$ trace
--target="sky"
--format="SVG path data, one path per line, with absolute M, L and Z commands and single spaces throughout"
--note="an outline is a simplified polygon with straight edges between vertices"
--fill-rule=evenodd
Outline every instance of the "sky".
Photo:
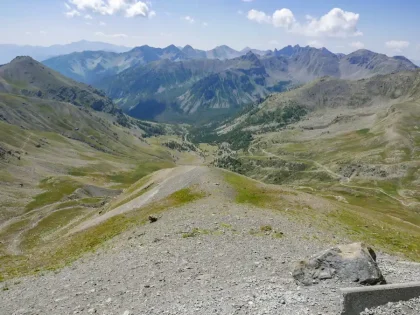
M 224 44 L 239 50 L 248 47 L 259 49 L 278 49 L 288 45 L 308 45 L 316 47 L 325 47 L 334 52 L 349 53 L 360 48 L 364 48 L 389 55 L 403 55 L 416 60 L 420 60 L 420 38 L 417 33 L 420 28 L 420 0 L 344 0 L 340 1 L 322 0 L 154 0 L 150 1 L 126 0 L 0 0 L 0 43 L 5 44 L 36 45 L 45 46 L 68 43 L 81 40 L 100 41 L 132 47 L 146 45 L 157 47 L 165 47 L 171 44 L 183 46 L 188 44 L 200 49 L 210 49 Z

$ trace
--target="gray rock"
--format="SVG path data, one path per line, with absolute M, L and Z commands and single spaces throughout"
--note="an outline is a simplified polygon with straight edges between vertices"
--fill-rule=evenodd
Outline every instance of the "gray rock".
M 382 284 L 386 283 L 381 271 L 376 262 L 376 255 L 373 250 L 362 243 L 354 243 L 347 245 L 343 245 L 331 248 L 312 257 L 308 260 L 298 262 L 294 268 L 293 273 L 293 278 L 304 285 L 311 285 L 319 282 L 317 281 L 335 278 L 343 282 L 356 282 L 365 285 L 369 285 Z

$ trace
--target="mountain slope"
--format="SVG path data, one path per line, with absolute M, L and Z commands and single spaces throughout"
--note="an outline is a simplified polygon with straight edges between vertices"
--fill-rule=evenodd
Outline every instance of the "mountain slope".
M 325 111 L 331 109 L 342 108 L 345 110 L 354 110 L 379 106 L 387 106 L 393 103 L 420 99 L 420 70 L 414 71 L 406 71 L 393 74 L 376 76 L 372 78 L 355 81 L 353 80 L 344 80 L 333 78 L 322 78 L 291 91 L 279 94 L 270 95 L 262 104 L 252 108 L 250 112 L 243 115 L 231 123 L 237 127 L 236 122 L 240 121 L 243 128 L 250 128 L 255 130 L 261 127 L 263 129 L 267 126 L 274 129 L 276 128 L 276 117 L 273 113 L 287 107 L 300 107 L 305 109 L 308 113 L 318 111 Z
M 53 45 L 48 47 L 36 46 L 31 46 L 27 45 L 23 46 L 11 44 L 0 44 L 0 64 L 8 63 L 17 56 L 30 56 L 36 60 L 40 61 L 60 55 L 69 54 L 74 52 L 93 51 L 104 51 L 121 53 L 129 50 L 131 48 L 100 42 L 92 42 L 83 40 L 64 45 Z
M 108 99 L 89 86 L 68 79 L 28 57 L 18 57 L 9 64 L 0 67 L 0 156 L 1 208 L 7 207 L 8 211 L 0 213 L 0 219 L 22 213 L 29 207 L 33 209 L 40 205 L 48 205 L 51 200 L 58 201 L 65 196 L 57 192 L 59 200 L 55 200 L 54 191 L 46 195 L 37 186 L 45 186 L 40 182 L 52 176 L 78 185 L 84 182 L 94 184 L 89 178 L 80 179 L 85 176 L 89 177 L 100 170 L 101 183 L 112 182 L 111 175 L 115 173 L 123 173 L 128 169 L 137 167 L 138 163 L 153 163 L 154 169 L 172 164 L 177 155 L 167 147 L 148 143 L 146 138 L 152 136 L 180 134 L 182 127 L 175 127 L 139 121 L 126 116 Z M 82 168 L 76 172 L 80 178 L 70 178 L 74 168 Z M 127 179 L 122 175 L 114 180 L 124 183 Z M 26 189 L 15 190 L 20 182 Z M 93 166 L 102 164 L 108 167 L 97 169 Z
M 163 48 L 155 48 L 145 45 L 120 54 L 105 52 L 96 52 L 88 51 L 55 57 L 44 61 L 44 64 L 69 77 L 75 80 L 86 83 L 93 84 L 104 78 L 117 74 L 131 67 L 138 65 L 144 65 L 151 62 L 163 59 L 167 59 L 175 61 L 187 59 L 187 57 L 183 52 L 173 45 Z
M 410 212 L 406 216 L 407 221 L 417 225 L 415 217 L 420 205 L 419 183 L 420 151 L 420 136 L 418 122 L 420 118 L 420 70 L 384 75 L 357 81 L 323 78 L 292 91 L 271 96 L 259 105 L 250 108 L 241 115 L 212 131 L 213 126 L 192 131 L 194 141 L 201 142 L 206 141 L 229 142 L 238 153 L 222 150 L 215 164 L 270 183 L 296 185 L 312 189 L 320 194 L 335 196 L 345 203 L 362 205 L 380 211 L 384 205 L 383 198 L 393 201 L 391 216 L 403 208 Z
M 130 68 L 116 76 L 104 79 L 98 85 L 128 113 L 135 117 L 146 119 L 154 119 L 168 111 L 177 112 L 181 115 L 198 112 L 207 109 L 231 108 L 260 98 L 268 94 L 268 90 L 264 86 L 267 75 L 260 61 L 252 52 L 238 58 L 223 61 L 216 59 L 198 59 L 175 62 L 164 60 Z M 170 116 L 165 118 L 170 120 Z
M 44 99 L 68 102 L 78 106 L 87 106 L 100 111 L 112 112 L 117 110 L 112 101 L 101 92 L 91 87 L 67 78 L 29 57 L 17 57 L 10 63 L 0 67 L 0 92 L 4 92 L 29 96 L 35 96 L 39 98 Z
M 53 264 L 59 266 L 54 258 L 41 261 L 42 253 L 55 244 L 60 251 L 62 243 L 55 238 L 67 234 L 67 229 L 90 218 L 114 200 L 113 207 L 136 196 L 127 192 L 123 199 L 115 202 L 117 196 L 147 175 L 157 170 L 174 166 L 176 161 L 194 163 L 201 160 L 201 153 L 195 146 L 181 138 L 185 131 L 183 126 L 171 126 L 141 121 L 126 116 L 109 100 L 90 87 L 67 78 L 28 57 L 20 57 L 0 68 L 0 255 L 1 262 L 0 283 L 4 278 L 36 271 L 35 265 Z M 75 257 L 92 247 L 86 241 L 73 248 Z M 71 249 L 67 248 L 61 262 L 68 260 Z M 96 234 L 95 242 L 102 242 Z M 100 102 L 106 106 L 96 106 Z
M 340 77 L 346 79 L 354 79 L 367 78 L 379 74 L 386 74 L 394 72 L 398 72 L 418 68 L 409 60 L 402 56 L 388 57 L 382 54 L 377 54 L 367 50 L 362 49 L 354 52 L 340 59 Z
M 365 78 L 380 74 L 416 69 L 415 65 L 403 57 L 390 57 L 363 50 L 358 51 L 345 57 L 340 57 L 324 49 L 294 46 L 285 48 L 286 53 L 279 51 L 276 55 L 258 56 L 250 51 L 245 55 L 233 59 L 221 60 L 198 59 L 175 62 L 168 59 L 130 68 L 119 74 L 105 79 L 96 86 L 101 88 L 127 112 L 135 117 L 141 118 L 170 120 L 171 116 L 161 114 L 167 111 L 177 112 L 177 116 L 199 115 L 200 112 L 206 112 L 219 109 L 237 110 L 243 106 L 254 102 L 273 92 L 281 92 L 287 89 L 325 76 L 356 79 Z

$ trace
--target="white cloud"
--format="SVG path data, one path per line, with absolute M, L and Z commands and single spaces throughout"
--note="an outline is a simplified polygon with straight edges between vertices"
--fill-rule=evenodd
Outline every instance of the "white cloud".
M 401 52 L 404 49 L 410 46 L 410 42 L 406 41 L 390 40 L 392 41 L 387 41 L 385 44 L 386 47 L 393 50 L 397 52 Z
M 258 23 L 271 23 L 272 21 L 271 17 L 267 15 L 263 12 L 252 9 L 248 12 L 247 17 L 249 20 L 254 21 Z
M 125 11 L 125 16 L 128 17 L 133 17 L 140 16 L 147 17 L 149 13 L 149 10 L 148 5 L 140 1 L 128 7 L 127 8 Z M 118 0 L 121 2 L 124 2 L 120 0 Z
M 293 28 L 296 24 L 296 20 L 291 10 L 287 9 L 283 8 L 285 9 L 277 10 L 275 11 L 272 18 L 273 25 L 276 27 L 282 27 L 288 29 L 288 30 Z
M 97 32 L 93 34 L 96 36 L 102 37 L 115 38 L 126 38 L 129 36 L 125 34 L 106 34 L 102 32 Z
M 150 11 L 149 16 L 150 19 L 156 17 L 156 15 L 157 15 L 155 11 L 151 10 L 153 11 Z
M 310 37 L 337 37 L 344 38 L 354 36 L 359 36 L 364 35 L 358 30 L 357 25 L 360 17 L 358 13 L 348 12 L 338 8 L 333 9 L 318 19 L 308 15 L 305 16 L 306 22 L 302 24 L 297 21 L 292 11 L 284 7 L 283 9 L 275 11 L 272 16 L 268 15 L 262 11 L 250 10 L 247 15 L 248 19 L 260 23 L 269 23 L 276 27 L 284 28 L 290 32 Z
M 106 26 L 106 23 L 102 21 L 98 24 L 101 26 Z
M 242 15 L 245 13 L 241 10 L 239 10 L 238 9 L 237 14 Z
M 65 15 L 70 18 L 72 18 L 76 16 L 80 16 L 82 14 L 78 11 L 76 10 L 73 10 L 66 12 Z
M 363 43 L 359 41 L 355 41 L 357 42 L 352 42 L 348 45 L 352 48 L 357 49 L 355 50 L 363 49 L 365 47 L 364 43 Z
M 181 18 L 191 24 L 194 24 L 195 23 L 195 19 L 190 16 L 186 16 Z
M 306 44 L 312 47 L 319 48 L 320 48 L 324 47 L 323 43 L 317 40 L 314 40 L 310 41 Z
M 364 35 L 357 29 L 357 25 L 359 21 L 360 15 L 356 13 L 350 12 L 345 11 L 339 8 L 334 8 L 326 14 L 319 19 L 313 18 L 305 27 L 305 33 L 309 36 L 321 36 L 323 35 L 331 37 L 339 37 L 343 38 L 353 36 L 359 36 Z
M 64 3 L 64 7 L 65 6 L 67 10 L 72 10 L 71 6 L 67 3 Z
M 89 11 L 100 14 L 105 15 L 113 15 L 119 13 L 123 13 L 125 16 L 130 18 L 139 16 L 144 17 L 152 17 L 157 14 L 149 8 L 152 6 L 148 3 L 136 0 L 69 0 L 69 3 L 75 6 L 77 10 L 82 11 Z
M 205 27 L 209 26 L 208 25 L 208 23 L 206 22 L 202 22 L 202 26 Z
M 85 19 L 92 20 L 93 18 L 91 15 L 87 14 L 84 16 Z
M 255 0 L 241 0 L 244 2 L 253 2 Z

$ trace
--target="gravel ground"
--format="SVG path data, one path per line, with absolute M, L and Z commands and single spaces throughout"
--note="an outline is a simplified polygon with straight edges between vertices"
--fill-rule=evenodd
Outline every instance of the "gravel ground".
M 412 299 L 408 301 L 399 302 L 395 303 L 389 303 L 386 305 L 378 307 L 373 309 L 366 310 L 360 314 L 363 315 L 416 315 L 420 314 L 420 297 L 418 298 Z
M 320 231 L 309 225 L 304 226 L 273 211 L 235 204 L 222 196 L 229 194 L 229 188 L 222 183 L 216 183 L 217 179 L 209 177 L 205 184 L 215 193 L 206 199 L 164 212 L 158 222 L 139 227 L 124 234 L 96 253 L 87 256 L 56 273 L 50 272 L 34 277 L 29 277 L 0 284 L 0 315 L 47 314 L 96 314 L 111 315 L 164 314 L 278 314 L 301 315 L 340 314 L 340 288 L 350 286 L 331 280 L 309 287 L 302 287 L 296 284 L 291 276 L 293 263 L 328 247 L 337 239 L 327 231 Z M 395 258 L 378 253 L 380 266 L 389 282 L 420 281 L 419 264 L 401 263 Z M 274 231 L 264 233 L 260 232 L 260 226 L 270 225 Z

